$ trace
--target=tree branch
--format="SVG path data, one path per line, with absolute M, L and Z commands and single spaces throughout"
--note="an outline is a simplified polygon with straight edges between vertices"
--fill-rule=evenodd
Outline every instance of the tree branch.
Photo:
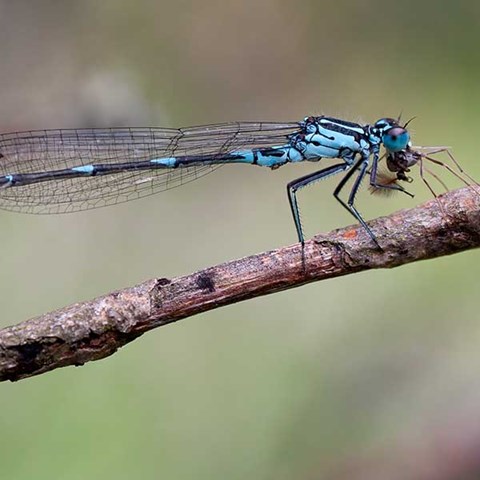
M 451 254 L 480 246 L 480 195 L 472 188 L 463 188 L 446 194 L 413 209 L 405 210 L 369 222 L 384 250 L 377 250 L 360 226 L 352 226 L 314 237 L 305 243 L 303 254 L 300 243 L 232 261 L 185 276 L 172 279 L 160 278 L 150 280 L 134 287 L 114 292 L 90 301 L 73 305 L 0 330 L 0 380 L 17 380 L 69 365 L 79 365 L 106 357 L 147 331 L 199 313 L 243 300 L 299 286 L 311 282 L 376 268 L 390 268 L 416 261 Z

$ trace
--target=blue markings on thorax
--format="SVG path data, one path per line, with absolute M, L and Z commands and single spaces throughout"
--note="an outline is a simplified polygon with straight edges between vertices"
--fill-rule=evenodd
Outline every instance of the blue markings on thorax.
M 334 118 L 320 116 L 322 117 L 308 117 L 304 120 L 303 125 L 306 133 L 319 133 L 323 130 L 324 131 L 332 132 L 332 131 L 349 135 L 365 135 L 365 128 L 359 124 Z
M 84 165 L 82 166 L 72 167 L 71 170 L 76 172 L 83 173 L 87 175 L 91 175 L 95 173 L 95 166 L 93 165 Z
M 363 150 L 368 143 L 364 141 L 362 137 L 355 131 L 350 134 L 346 133 L 344 129 L 340 131 L 329 129 L 319 126 L 316 133 L 305 135 L 304 140 L 297 146 L 301 149 L 306 160 L 314 160 L 320 158 L 344 158 L 343 152 L 349 152 L 349 158 L 351 152 L 359 152 Z
M 162 158 L 159 158 L 150 160 L 150 163 L 163 166 L 167 168 L 173 168 L 177 166 L 177 158 L 175 157 L 166 157 Z

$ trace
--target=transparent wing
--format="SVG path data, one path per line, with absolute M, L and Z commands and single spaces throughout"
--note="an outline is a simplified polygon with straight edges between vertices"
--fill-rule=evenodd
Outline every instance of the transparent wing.
M 238 122 L 177 129 L 151 128 L 74 129 L 56 130 L 44 130 L 0 134 L 0 175 L 46 172 L 94 164 L 112 164 L 128 162 L 142 162 L 158 158 L 191 155 L 199 155 L 212 159 L 236 150 L 287 144 L 288 136 L 300 130 L 298 123 L 256 123 Z M 205 175 L 220 167 L 221 163 L 214 165 L 200 165 L 171 169 L 131 170 L 107 175 L 59 179 L 0 189 L 0 208 L 13 211 L 33 213 L 64 213 L 100 207 L 128 201 L 180 186 Z

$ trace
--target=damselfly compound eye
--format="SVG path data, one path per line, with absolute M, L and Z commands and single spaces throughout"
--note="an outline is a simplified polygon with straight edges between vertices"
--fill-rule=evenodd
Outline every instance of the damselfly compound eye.
M 398 152 L 406 148 L 410 140 L 410 137 L 408 131 L 401 127 L 393 127 L 385 132 L 385 133 L 382 137 L 382 142 L 388 152 Z

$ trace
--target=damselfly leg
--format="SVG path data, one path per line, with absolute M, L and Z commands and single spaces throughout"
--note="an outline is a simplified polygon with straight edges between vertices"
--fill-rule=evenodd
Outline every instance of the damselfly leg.
M 313 173 L 303 176 L 288 183 L 287 188 L 288 197 L 299 241 L 303 246 L 305 242 L 298 203 L 296 194 L 298 190 L 328 177 L 344 171 L 349 168 L 349 163 L 343 163 L 334 165 Z
M 344 171 L 349 170 L 345 176 L 337 186 L 333 194 L 339 203 L 352 214 L 363 227 L 377 247 L 381 248 L 375 236 L 362 217 L 354 205 L 355 198 L 362 181 L 367 173 L 368 163 L 368 158 L 361 158 L 352 166 L 348 163 L 337 164 L 297 179 L 291 182 L 287 186 L 287 191 L 290 205 L 300 243 L 304 245 L 305 242 L 299 209 L 296 194 L 298 190 L 328 177 Z M 340 196 L 340 193 L 352 176 L 358 172 L 346 203 Z
M 369 189 L 371 193 L 381 193 L 388 194 L 396 192 L 394 191 L 399 191 L 413 198 L 415 196 L 408 191 L 396 181 L 401 180 L 411 183 L 412 179 L 398 172 L 397 171 L 397 176 L 392 176 L 383 171 L 378 169 L 379 163 L 387 156 L 386 152 L 378 161 L 373 161 L 372 167 L 368 172 L 370 175 L 370 187 Z
M 337 186 L 333 194 L 336 199 L 353 215 L 366 231 L 371 239 L 378 248 L 382 250 L 375 236 L 362 217 L 354 205 L 355 197 L 363 179 L 367 173 L 369 163 L 367 158 L 361 157 L 347 173 Z M 350 179 L 357 171 L 358 169 L 359 171 L 349 195 L 347 202 L 346 202 L 340 197 L 340 193 Z

